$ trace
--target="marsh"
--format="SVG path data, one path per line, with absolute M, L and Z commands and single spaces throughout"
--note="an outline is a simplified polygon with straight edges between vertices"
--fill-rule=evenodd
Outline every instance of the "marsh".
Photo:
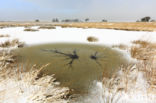
M 15 53 L 16 53 L 18 62 L 23 63 L 30 65 L 30 66 L 35 64 L 40 65 L 44 65 L 48 63 L 50 63 L 51 64 L 42 71 L 43 75 L 48 75 L 55 74 L 55 76 L 56 80 L 60 82 L 61 86 L 68 87 L 72 90 L 73 90 L 72 93 L 79 94 L 83 94 L 88 93 L 89 88 L 91 88 L 93 82 L 96 81 L 101 81 L 103 76 L 110 77 L 115 72 L 116 72 L 121 64 L 125 64 L 128 62 L 127 61 L 121 53 L 106 46 L 93 45 L 85 44 L 76 44 L 62 43 L 59 43 L 55 44 L 51 44 L 37 45 L 23 48 L 17 49 Z

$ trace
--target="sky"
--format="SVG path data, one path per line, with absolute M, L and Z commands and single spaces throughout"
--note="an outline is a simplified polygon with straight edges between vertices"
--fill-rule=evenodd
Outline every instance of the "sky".
M 73 19 L 77 18 L 83 20 L 86 18 L 90 18 L 90 20 L 95 21 L 99 21 L 103 19 L 105 19 L 109 21 L 135 21 L 145 16 L 149 16 L 154 19 L 156 19 L 156 0 L 0 0 L 0 21 L 31 21 L 37 19 L 41 21 L 50 21 L 54 18 L 63 19 Z

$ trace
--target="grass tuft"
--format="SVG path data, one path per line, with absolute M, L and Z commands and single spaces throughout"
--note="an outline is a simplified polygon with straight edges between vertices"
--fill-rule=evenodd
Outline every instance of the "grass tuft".
M 37 29 L 56 29 L 56 27 L 52 26 L 41 26 Z
M 26 28 L 25 27 L 24 31 L 28 31 L 33 32 L 40 31 L 38 29 Z
M 90 42 L 97 42 L 98 40 L 98 38 L 90 36 L 91 37 L 89 37 L 86 39 Z
M 23 42 L 19 42 L 19 40 L 17 39 L 16 39 L 9 41 L 10 40 L 3 42 L 5 43 L 1 43 L 0 46 L 1 48 L 5 48 L 16 47 L 23 47 L 24 45 L 24 43 Z

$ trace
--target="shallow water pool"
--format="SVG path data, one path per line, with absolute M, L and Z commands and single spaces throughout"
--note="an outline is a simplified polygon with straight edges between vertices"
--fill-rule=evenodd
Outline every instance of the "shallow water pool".
M 88 93 L 89 88 L 91 88 L 93 81 L 98 80 L 98 81 L 102 80 L 102 76 L 110 77 L 114 72 L 118 70 L 118 67 L 122 64 L 126 64 L 127 62 L 125 58 L 124 58 L 122 54 L 108 47 L 104 46 L 93 45 L 81 44 L 73 44 L 61 43 L 59 44 L 50 44 L 40 45 L 22 48 L 23 49 L 18 49 L 16 52 L 18 56 L 18 61 L 22 63 L 27 63 L 30 65 L 36 64 L 39 65 L 44 65 L 48 63 L 50 63 L 50 65 L 46 68 L 43 71 L 44 74 L 55 74 L 55 78 L 60 82 L 62 87 L 63 86 L 68 87 L 73 90 L 72 92 L 76 94 L 81 94 Z

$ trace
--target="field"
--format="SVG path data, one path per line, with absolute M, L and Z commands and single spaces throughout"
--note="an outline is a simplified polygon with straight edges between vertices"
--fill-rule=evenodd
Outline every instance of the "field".
M 41 22 L 0 22 L 0 93 L 0 103 L 2 101 L 6 103 L 73 103 L 155 103 L 156 99 L 156 61 L 156 22 L 119 23 L 63 23 Z M 80 86 L 81 82 L 76 82 L 80 80 L 87 79 L 90 73 L 94 76 L 99 70 L 102 76 L 103 77 L 91 85 L 88 91 L 88 95 L 81 96 L 72 94 L 74 90 L 70 86 L 75 85 L 82 90 Z M 126 65 L 121 64 L 115 67 L 118 72 L 110 72 L 113 73 L 109 76 L 107 70 L 111 70 L 113 65 L 118 62 L 121 56 L 125 57 L 125 59 L 129 61 Z M 17 50 L 23 50 L 24 56 L 31 59 L 28 62 L 32 62 L 33 66 L 29 64 L 27 65 L 27 60 L 19 59 L 21 55 L 18 57 L 14 53 L 14 49 L 21 48 Z M 43 74 L 49 64 L 55 72 L 49 75 Z M 97 59 L 103 56 L 108 58 L 106 63 Z M 117 51 L 123 55 L 119 55 L 111 52 L 110 50 Z M 103 45 L 103 47 L 98 49 L 93 49 L 97 45 Z M 63 46 L 59 46 L 53 43 L 59 43 L 63 41 Z M 70 85 L 69 80 L 69 79 L 74 80 L 74 84 Z M 39 65 L 35 65 L 35 60 L 40 61 Z M 72 48 L 69 46 L 68 42 L 72 43 Z M 42 45 L 48 43 L 53 46 Z M 73 43 L 80 43 L 79 47 Z M 42 51 L 46 51 L 52 49 L 50 53 Z M 63 86 L 62 83 L 69 83 L 69 84 Z M 109 52 L 104 46 L 110 48 Z M 60 74 L 62 73 L 67 73 L 67 76 Z M 67 63 L 70 65 L 64 68 Z M 64 78 L 61 81 L 58 77 Z M 82 43 L 87 45 L 82 47 Z M 36 50 L 36 47 L 31 45 L 38 45 Z M 78 56 L 76 60 L 74 56 Z M 60 71 L 56 71 L 61 67 Z M 31 48 L 28 51 L 27 48 Z
M 80 23 L 60 23 L 44 22 L 0 22 L 0 28 L 9 27 L 13 27 L 22 26 L 26 27 L 33 26 L 41 26 L 43 29 L 43 26 L 48 26 L 50 28 L 49 26 L 61 26 L 65 28 L 66 27 L 70 27 L 85 28 L 92 28 L 107 29 L 125 30 L 132 31 L 156 31 L 156 22 L 128 22 L 130 23 L 126 22 L 96 22 L 82 23 L 84 22 Z

